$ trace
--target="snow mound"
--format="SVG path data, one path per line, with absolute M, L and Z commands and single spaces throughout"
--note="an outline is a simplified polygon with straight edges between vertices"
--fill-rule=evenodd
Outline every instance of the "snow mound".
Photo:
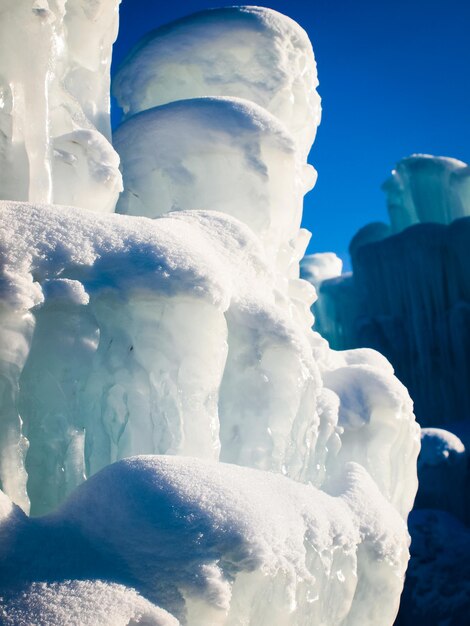
M 375 607 L 372 599 L 378 591 L 395 594 L 406 566 L 408 537 L 404 521 L 382 496 L 363 468 L 351 463 L 332 489 L 333 496 L 275 474 L 229 465 L 179 457 L 147 457 L 130 458 L 109 466 L 82 484 L 54 516 L 78 529 L 97 551 L 113 557 L 139 591 L 179 617 L 183 616 L 185 603 L 188 624 L 236 624 L 279 625 L 311 623 L 346 623 L 377 624 L 377 615 L 394 614 L 398 605 Z M 334 608 L 329 600 L 335 598 Z

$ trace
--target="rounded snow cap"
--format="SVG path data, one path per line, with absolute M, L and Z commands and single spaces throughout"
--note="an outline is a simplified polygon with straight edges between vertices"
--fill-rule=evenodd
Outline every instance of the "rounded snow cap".
M 305 31 L 293 20 L 273 10 L 261 7 L 242 6 L 206 10 L 183 18 L 155 30 L 141 40 L 128 56 L 118 71 L 113 83 L 113 92 L 127 117 L 144 110 L 173 101 L 206 96 L 220 96 L 239 97 L 254 101 L 280 119 L 294 136 L 305 158 L 313 142 L 321 116 L 321 101 L 316 89 L 318 85 L 316 65 L 311 44 Z

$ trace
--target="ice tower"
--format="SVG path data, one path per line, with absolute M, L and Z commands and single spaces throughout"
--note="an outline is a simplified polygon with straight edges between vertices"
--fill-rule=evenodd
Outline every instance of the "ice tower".
M 300 228 L 303 195 L 314 185 L 316 173 L 305 161 L 320 119 L 315 61 L 307 34 L 292 20 L 268 8 L 236 7 L 202 12 L 152 32 L 129 56 L 116 76 L 114 91 L 127 116 L 113 138 L 125 187 L 114 212 L 120 181 L 116 155 L 108 140 L 107 98 L 109 58 L 117 1 L 22 2 L 7 7 L 10 23 L 30 24 L 32 38 L 47 34 L 42 52 L 49 61 L 47 73 L 40 61 L 28 75 L 29 49 L 0 59 L 4 83 L 12 90 L 46 88 L 34 127 L 34 149 L 24 124 L 30 115 L 13 100 L 3 121 L 23 132 L 6 134 L 0 158 L 19 175 L 0 204 L 1 381 L 0 475 L 3 492 L 0 511 L 0 582 L 7 586 L 2 610 L 12 624 L 18 615 L 59 622 L 63 603 L 84 623 L 93 624 L 95 606 L 109 606 L 119 597 L 123 611 L 102 624 L 144 623 L 170 625 L 391 625 L 396 613 L 408 557 L 406 521 L 416 490 L 417 430 L 409 397 L 386 360 L 370 350 L 335 352 L 310 327 L 314 288 L 299 277 L 299 264 L 310 235 Z M 86 51 L 79 46 L 86 24 L 93 38 Z M 28 519 L 13 501 L 37 517 Z M 29 559 L 31 545 L 39 546 L 35 559 Z

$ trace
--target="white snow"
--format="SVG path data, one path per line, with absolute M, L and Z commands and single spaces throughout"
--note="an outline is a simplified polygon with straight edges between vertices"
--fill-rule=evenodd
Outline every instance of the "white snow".
M 376 625 L 378 620 L 388 624 L 396 612 L 401 581 L 408 560 L 406 523 L 390 504 L 386 503 L 365 470 L 357 464 L 348 464 L 331 489 L 331 495 L 276 474 L 231 465 L 179 457 L 140 456 L 110 465 L 84 483 L 56 513 L 38 520 L 22 519 L 23 531 L 9 557 L 18 563 L 23 578 L 34 577 L 53 569 L 54 559 L 67 577 L 86 577 L 88 564 L 98 572 L 110 566 L 116 578 L 189 624 L 241 624 L 280 626 L 316 623 L 351 623 Z M 7 614 L 25 605 L 28 611 L 40 610 L 43 617 L 71 610 L 76 615 L 77 603 L 83 607 L 85 625 L 92 609 L 108 616 L 107 625 L 115 614 L 118 625 L 127 611 L 151 611 L 134 592 L 102 583 L 63 582 L 52 585 L 36 585 L 6 601 Z M 376 599 L 383 594 L 395 599 L 384 607 Z M 37 545 L 35 559 L 28 559 L 28 545 Z M 56 547 L 45 560 L 52 544 L 68 546 L 65 554 Z M 13 588 L 19 573 L 13 569 L 9 583 Z
M 0 593 L 0 613 L 1 623 L 5 626 L 24 626 L 28 625 L 41 626 L 122 626 L 178 626 L 179 622 L 171 615 L 140 596 L 132 589 L 113 583 L 107 583 L 100 581 L 76 581 L 32 583 L 18 590 Z

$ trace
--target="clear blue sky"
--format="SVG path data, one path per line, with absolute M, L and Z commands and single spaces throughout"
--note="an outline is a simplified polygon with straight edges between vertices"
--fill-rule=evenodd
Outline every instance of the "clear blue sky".
M 288 15 L 300 23 L 310 36 L 317 59 L 323 108 L 323 119 L 309 159 L 319 173 L 317 185 L 305 199 L 304 224 L 313 234 L 308 252 L 333 251 L 347 261 L 349 240 L 359 228 L 370 221 L 387 220 L 384 197 L 379 187 L 397 160 L 414 152 L 451 156 L 470 162 L 470 0 L 272 0 L 268 3 L 258 2 L 239 3 L 268 6 Z M 118 66 L 132 46 L 148 31 L 164 23 L 201 9 L 237 4 L 221 0 L 122 0 L 119 36 L 114 49 L 114 68 Z

